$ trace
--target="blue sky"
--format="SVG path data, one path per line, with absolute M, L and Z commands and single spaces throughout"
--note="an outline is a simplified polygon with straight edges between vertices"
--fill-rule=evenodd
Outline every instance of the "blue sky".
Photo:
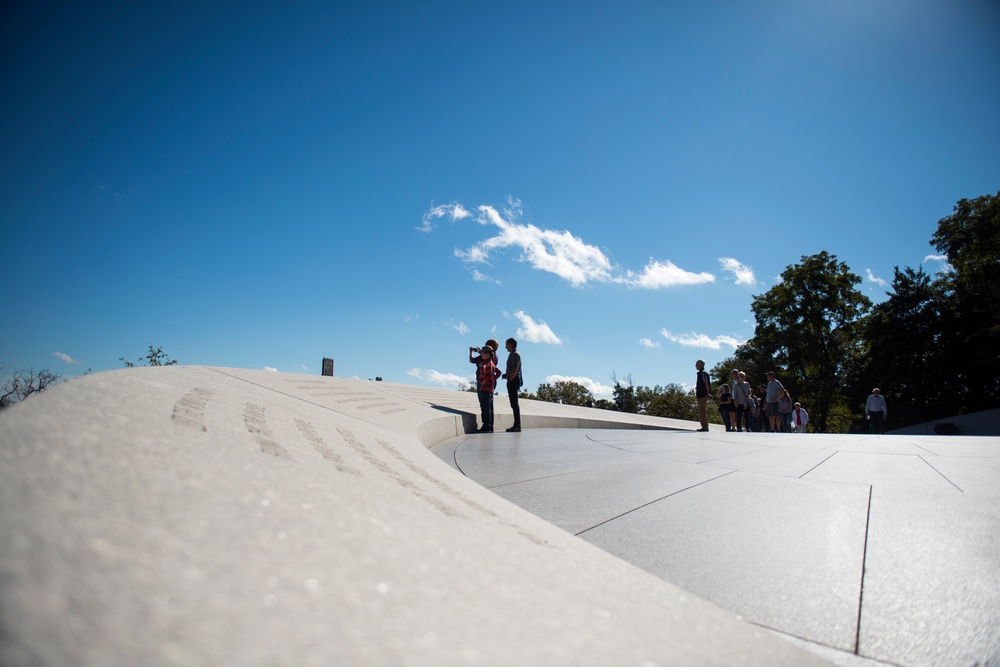
M 880 302 L 896 265 L 942 269 L 929 237 L 958 200 L 1000 191 L 1000 8 L 994 1 L 766 0 L 759 2 L 489 3 L 464 1 L 407 3 L 23 3 L 2 10 L 0 258 L 7 274 L 0 302 L 0 364 L 4 371 L 48 368 L 67 377 L 117 368 L 155 343 L 180 362 L 319 374 L 323 356 L 335 358 L 337 375 L 449 388 L 472 377 L 467 348 L 491 337 L 520 339 L 527 386 L 572 377 L 602 397 L 630 373 L 636 384 L 692 383 L 696 358 L 715 364 L 754 333 L 750 302 L 803 256 L 827 250 L 864 278 L 860 290 Z

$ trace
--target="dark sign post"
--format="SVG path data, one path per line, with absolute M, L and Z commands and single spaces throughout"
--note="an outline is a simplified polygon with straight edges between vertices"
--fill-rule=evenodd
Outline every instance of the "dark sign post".
M 331 358 L 323 358 L 322 363 L 322 376 L 334 376 L 334 360 Z

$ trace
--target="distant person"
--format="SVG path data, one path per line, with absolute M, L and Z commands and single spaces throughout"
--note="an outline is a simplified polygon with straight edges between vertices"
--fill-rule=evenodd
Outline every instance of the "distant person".
M 502 375 L 493 362 L 493 349 L 488 346 L 481 348 L 478 360 L 472 355 L 478 349 L 470 346 L 469 361 L 476 364 L 477 392 L 481 409 L 481 416 L 483 425 L 477 432 L 482 433 L 492 433 L 494 429 L 494 413 L 493 394 L 496 388 L 496 381 Z
M 756 399 L 757 411 L 756 417 L 757 425 L 756 431 L 761 432 L 769 432 L 769 425 L 768 418 L 766 414 L 766 406 L 765 399 L 767 388 L 767 384 L 761 384 L 758 388 Z
M 866 418 L 869 420 L 870 433 L 884 434 L 884 423 L 887 416 L 887 407 L 885 399 L 881 394 L 879 388 L 874 388 L 871 395 L 867 398 L 865 409 Z
M 700 359 L 696 361 L 696 398 L 700 423 L 702 427 L 696 430 L 702 432 L 708 432 L 707 404 L 711 394 L 710 385 L 710 378 L 708 373 L 704 371 L 705 365 L 705 361 Z
M 735 431 L 750 431 L 750 426 L 751 408 L 749 399 L 752 395 L 752 389 L 750 385 L 746 380 L 746 372 L 738 371 L 736 380 L 732 386 L 732 393 L 735 410 Z
M 778 402 L 780 397 L 780 393 L 784 388 L 782 384 L 776 378 L 776 374 L 772 371 L 767 373 L 768 382 L 766 388 L 765 398 L 766 410 L 766 415 L 768 419 L 771 432 L 780 432 L 781 424 Z
M 718 387 L 717 394 L 718 408 L 727 432 L 732 431 L 731 420 L 734 405 L 732 399 L 730 388 L 728 384 L 723 384 Z
M 799 402 L 795 402 L 795 407 L 792 414 L 792 421 L 794 429 L 798 433 L 807 433 L 808 415 L 807 411 L 803 408 Z
M 789 433 L 793 432 L 792 425 L 792 414 L 795 405 L 790 395 L 786 389 L 782 389 L 779 394 L 778 406 L 781 428 L 781 432 L 785 433 Z
M 520 412 L 518 398 L 518 393 L 523 383 L 520 355 L 517 351 L 517 341 L 513 338 L 508 338 L 505 345 L 508 352 L 506 371 L 502 376 L 506 381 L 508 396 L 513 415 L 514 422 L 511 428 L 505 429 L 509 432 L 521 432 Z

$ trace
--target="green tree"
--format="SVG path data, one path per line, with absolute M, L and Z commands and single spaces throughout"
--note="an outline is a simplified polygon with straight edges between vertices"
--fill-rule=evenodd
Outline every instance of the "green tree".
M 693 421 L 698 421 L 697 404 L 693 390 L 689 391 L 677 384 L 671 383 L 662 388 L 651 400 L 646 410 L 647 415 Z
M 845 374 L 854 362 L 859 350 L 858 322 L 871 307 L 871 301 L 855 288 L 862 280 L 834 256 L 824 251 L 811 256 L 802 256 L 800 264 L 787 267 L 781 276 L 781 281 L 765 293 L 754 298 L 751 306 L 757 323 L 755 335 L 747 344 L 747 352 L 760 357 L 766 354 L 771 359 L 775 372 L 794 397 L 811 406 L 810 419 L 819 431 L 826 431 L 831 410 L 840 396 Z
M 636 389 L 633 383 L 631 374 L 628 375 L 624 383 L 618 380 L 616 376 L 612 373 L 612 379 L 614 380 L 613 399 L 616 411 L 628 413 L 638 413 L 639 409 L 636 394 Z
M 124 357 L 120 357 L 119 361 L 123 362 L 125 367 L 130 368 L 136 365 L 145 366 L 164 366 L 175 365 L 179 362 L 170 359 L 166 353 L 159 347 L 154 349 L 153 345 L 149 345 L 149 350 L 146 356 L 138 359 L 134 363 L 125 359 Z
M 865 348 L 853 380 L 848 383 L 847 393 L 857 419 L 854 425 L 859 429 L 865 428 L 861 415 L 864 402 L 874 387 L 880 387 L 892 402 L 892 417 L 896 428 L 954 414 L 958 407 L 960 391 L 956 384 L 958 368 L 952 367 L 947 348 L 942 342 L 944 331 L 953 326 L 947 323 L 953 316 L 941 281 L 932 281 L 930 276 L 921 269 L 895 267 L 891 293 L 887 300 L 875 306 L 862 323 L 861 334 Z
M 593 403 L 593 397 L 590 391 L 580 384 L 572 381 L 558 381 L 552 384 L 545 383 L 540 385 L 536 396 L 537 400 L 568 405 L 584 406 Z
M 957 412 L 975 411 L 997 406 L 1000 399 L 1000 318 L 997 314 L 1000 310 L 1000 192 L 970 200 L 964 198 L 956 204 L 951 215 L 940 220 L 930 243 L 940 252 L 946 254 L 953 271 L 943 274 L 939 281 L 946 294 L 948 307 L 944 309 L 940 342 L 949 358 L 945 363 L 959 376 L 956 383 L 961 399 Z

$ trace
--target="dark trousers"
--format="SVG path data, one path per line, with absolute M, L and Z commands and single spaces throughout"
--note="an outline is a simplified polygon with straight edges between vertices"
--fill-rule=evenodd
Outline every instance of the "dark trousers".
M 884 434 L 884 413 L 880 411 L 878 412 L 870 412 L 870 432 L 873 433 Z
M 518 400 L 518 392 L 521 385 L 518 383 L 507 382 L 507 389 L 510 405 L 513 413 L 514 427 L 519 428 L 521 427 L 519 403 Z
M 744 430 L 750 431 L 750 425 L 749 412 L 745 404 L 741 405 L 737 403 L 735 411 L 735 427 L 737 431 Z
M 494 423 L 493 391 L 477 391 L 481 410 L 481 416 L 484 429 L 485 428 L 493 429 Z

